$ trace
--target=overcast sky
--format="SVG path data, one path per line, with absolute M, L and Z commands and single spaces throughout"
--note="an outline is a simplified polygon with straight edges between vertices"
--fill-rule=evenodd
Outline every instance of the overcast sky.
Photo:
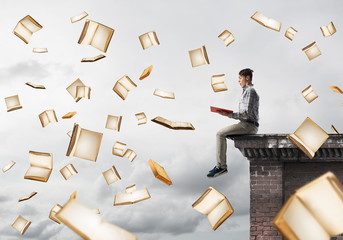
M 18 94 L 23 108 L 7 113 L 4 99 L 0 106 L 0 137 L 0 168 L 14 160 L 17 164 L 6 173 L 0 172 L 1 239 L 81 239 L 63 224 L 59 225 L 48 218 L 50 210 L 57 202 L 63 206 L 73 191 L 78 191 L 77 198 L 91 208 L 99 208 L 103 219 L 136 234 L 139 239 L 190 240 L 195 239 L 232 240 L 249 239 L 249 163 L 233 145 L 233 141 L 228 143 L 228 161 L 229 173 L 216 179 L 209 179 L 205 176 L 215 164 L 215 135 L 218 130 L 237 121 L 209 112 L 210 105 L 236 110 L 242 90 L 237 82 L 239 70 L 248 67 L 255 71 L 253 81 L 260 96 L 260 133 L 292 133 L 308 116 L 330 134 L 331 123 L 342 133 L 342 96 L 329 90 L 328 85 L 337 85 L 343 89 L 341 72 L 343 5 L 341 1 L 288 1 L 152 0 L 49 1 L 43 0 L 29 1 L 3 0 L 0 9 L 1 44 L 0 73 L 0 94 L 2 98 Z M 102 53 L 94 47 L 77 44 L 85 20 L 72 24 L 69 19 L 83 11 L 89 14 L 87 18 L 101 23 L 115 30 L 105 58 L 94 63 L 80 63 L 81 59 Z M 216 231 L 212 231 L 206 216 L 194 210 L 191 206 L 210 185 L 228 198 L 235 211 Z M 66 156 L 69 138 L 66 134 L 75 122 L 83 128 L 104 133 L 97 162 Z M 53 171 L 47 183 L 23 179 L 24 175 L 29 166 L 28 154 L 29 150 L 53 153 Z M 134 183 L 139 188 L 147 187 L 152 198 L 129 206 L 113 206 L 114 195 Z M 29 14 L 44 27 L 26 44 L 12 33 L 17 22 Z M 92 88 L 90 100 L 81 99 L 77 104 L 65 89 L 78 78 Z M 151 122 L 158 115 L 174 121 L 192 122 L 195 131 L 174 131 Z M 124 102 L 112 89 L 116 81 L 126 74 L 139 86 L 130 92 Z M 206 46 L 210 64 L 192 68 L 187 51 Z M 250 18 L 257 11 L 282 22 L 281 32 L 277 32 L 262 26 Z M 150 158 L 164 167 L 173 182 L 170 187 L 155 179 L 147 163 Z M 137 153 L 137 157 L 132 163 L 127 159 L 112 155 L 112 148 L 115 141 L 123 142 Z M 137 36 L 150 31 L 156 31 L 160 44 L 143 51 Z M 226 74 L 225 82 L 229 91 L 214 93 L 210 84 L 211 75 Z M 19 214 L 31 221 L 31 225 L 23 236 L 10 226 Z M 101 173 L 112 166 L 116 167 L 123 180 L 108 186 Z M 58 121 L 42 128 L 38 115 L 48 109 L 55 109 Z M 315 41 L 323 54 L 310 62 L 301 49 Z M 123 117 L 120 133 L 105 128 L 107 114 Z M 66 181 L 58 171 L 70 162 L 80 172 Z M 300 94 L 309 84 L 319 96 L 310 105 Z M 217 36 L 226 29 L 233 33 L 236 40 L 227 48 Z M 338 30 L 333 36 L 324 38 L 319 27 L 327 25 L 331 20 Z M 175 100 L 158 98 L 152 94 L 156 88 L 175 93 Z M 147 124 L 138 126 L 135 113 L 144 112 L 149 120 Z M 290 25 L 298 31 L 292 42 L 283 35 Z M 154 66 L 151 75 L 142 81 L 138 79 L 143 70 L 150 65 Z M 47 90 L 37 90 L 24 85 L 28 81 L 45 85 Z M 32 54 L 32 47 L 47 47 L 49 52 L 45 54 Z M 18 204 L 18 199 L 34 191 L 39 193 L 31 199 Z M 66 120 L 60 118 L 69 111 L 78 111 L 72 119 Z

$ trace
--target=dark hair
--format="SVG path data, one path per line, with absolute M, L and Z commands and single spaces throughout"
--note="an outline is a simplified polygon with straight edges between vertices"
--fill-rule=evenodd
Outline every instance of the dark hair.
M 252 80 L 253 74 L 254 71 L 252 69 L 248 68 L 244 69 L 242 69 L 239 73 L 239 75 L 246 77 L 249 76 L 250 78 L 250 80 Z

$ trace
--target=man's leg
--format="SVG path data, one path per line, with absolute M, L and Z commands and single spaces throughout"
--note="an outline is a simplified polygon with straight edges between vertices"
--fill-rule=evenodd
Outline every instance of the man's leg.
M 216 139 L 217 147 L 216 151 L 217 157 L 217 168 L 225 169 L 227 168 L 226 159 L 227 146 L 226 137 L 229 135 L 251 134 L 253 134 L 257 133 L 257 127 L 251 124 L 244 122 L 239 122 L 239 123 L 232 125 L 226 127 L 219 130 L 216 135 Z

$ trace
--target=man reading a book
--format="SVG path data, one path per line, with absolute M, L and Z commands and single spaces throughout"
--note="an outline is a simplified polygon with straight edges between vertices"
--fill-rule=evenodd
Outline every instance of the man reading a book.
M 211 170 L 207 176 L 211 178 L 216 177 L 222 174 L 227 173 L 226 154 L 227 148 L 226 137 L 230 135 L 252 134 L 256 134 L 258 130 L 259 124 L 258 122 L 259 118 L 258 110 L 259 106 L 259 96 L 253 86 L 252 81 L 253 74 L 253 70 L 248 68 L 240 71 L 238 81 L 243 90 L 239 104 L 239 111 L 230 113 L 222 110 L 217 112 L 220 114 L 227 117 L 239 120 L 240 122 L 223 128 L 218 131 L 216 135 L 216 149 L 217 165 Z

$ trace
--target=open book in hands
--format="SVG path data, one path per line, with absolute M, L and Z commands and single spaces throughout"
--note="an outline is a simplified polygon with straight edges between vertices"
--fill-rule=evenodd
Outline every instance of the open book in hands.
M 218 113 L 222 115 L 227 116 L 233 113 L 233 111 L 231 110 L 221 108 L 210 106 L 210 111 L 216 113 Z

